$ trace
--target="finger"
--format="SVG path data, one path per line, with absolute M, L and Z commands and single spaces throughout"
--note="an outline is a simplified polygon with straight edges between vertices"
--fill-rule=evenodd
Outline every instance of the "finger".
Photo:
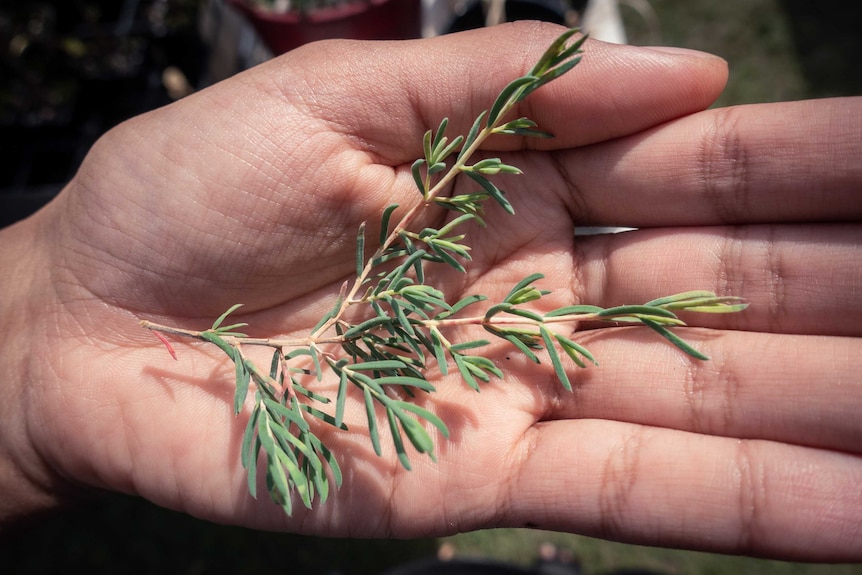
M 695 289 L 711 290 L 719 294 L 744 297 L 751 305 L 740 314 L 685 314 L 684 320 L 695 325 L 775 332 L 862 336 L 862 253 L 859 249 L 862 227 L 846 224 L 822 224 L 802 226 L 753 226 L 688 229 L 649 230 L 579 238 L 575 245 L 578 283 L 576 290 L 586 302 L 607 307 L 615 305 L 641 303 L 660 297 Z
M 701 434 L 772 441 L 862 454 L 862 430 L 857 415 L 862 409 L 862 382 L 858 375 L 862 366 L 862 340 L 855 338 L 784 335 L 681 329 L 675 331 L 710 360 L 697 360 L 686 355 L 648 329 L 637 327 L 612 331 L 599 329 L 575 338 L 597 358 L 599 366 L 580 370 L 571 365 L 568 370 L 575 392 L 564 392 L 557 381 L 549 381 L 542 396 L 540 419 L 601 418 L 680 430 Z
M 570 531 L 628 542 L 815 561 L 858 561 L 862 556 L 862 492 L 859 488 L 862 460 L 857 456 L 761 441 L 741 441 L 600 420 L 546 422 L 533 429 L 522 441 L 515 477 L 510 483 L 508 497 L 500 506 L 502 524 Z
M 575 184 L 569 195 L 581 212 L 581 220 L 585 223 L 639 227 L 656 226 L 858 220 L 862 215 L 859 189 L 862 176 L 862 98 L 841 99 L 744 106 L 705 111 L 642 134 L 564 155 L 559 164 L 565 166 L 562 178 Z
M 423 41 L 358 47 L 352 43 L 335 42 L 315 45 L 274 63 L 265 73 L 278 84 L 287 100 L 305 102 L 316 114 L 325 114 L 335 129 L 359 137 L 370 150 L 390 164 L 415 160 L 423 132 L 437 126 L 443 117 L 450 117 L 450 133 L 465 133 L 480 112 L 489 108 L 503 86 L 527 72 L 563 29 L 546 23 L 519 23 L 472 31 Z M 709 106 L 719 94 L 726 81 L 726 63 L 718 57 L 694 51 L 667 51 L 606 44 L 596 41 L 586 42 L 583 62 L 573 71 L 530 96 L 521 112 L 558 136 L 544 146 L 558 148 L 599 141 L 636 131 Z M 520 146 L 518 139 L 498 139 L 499 145 Z M 348 81 L 333 82 L 333 77 Z

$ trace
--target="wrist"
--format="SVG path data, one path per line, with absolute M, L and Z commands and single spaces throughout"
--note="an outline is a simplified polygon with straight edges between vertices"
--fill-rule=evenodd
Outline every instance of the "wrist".
M 45 351 L 44 345 L 37 342 L 34 336 L 40 324 L 39 313 L 44 306 L 49 286 L 40 275 L 45 275 L 43 235 L 39 233 L 41 217 L 36 216 L 0 231 L 0 269 L 4 270 L 0 278 L 0 322 L 3 326 L 0 336 L 0 474 L 0 534 L 14 526 L 58 507 L 62 498 L 58 480 L 39 453 L 31 438 L 31 424 L 32 402 L 38 397 L 37 380 L 33 375 L 34 359 Z

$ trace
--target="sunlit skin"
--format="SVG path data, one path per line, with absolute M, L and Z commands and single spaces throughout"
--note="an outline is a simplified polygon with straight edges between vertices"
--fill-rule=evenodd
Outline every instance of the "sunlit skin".
M 457 379 L 429 375 L 439 392 L 423 403 L 449 425 L 451 439 L 438 438 L 437 461 L 414 455 L 413 472 L 403 471 L 390 447 L 380 459 L 371 452 L 361 398 L 351 395 L 345 417 L 352 432 L 319 429 L 345 469 L 344 485 L 324 506 L 288 517 L 266 497 L 250 498 L 238 452 L 247 413 L 233 417 L 233 368 L 220 351 L 199 342 L 172 339 L 177 361 L 139 320 L 203 329 L 235 302 L 245 303 L 235 321 L 247 321 L 256 337 L 302 337 L 329 310 L 343 282 L 354 273 L 354 240 L 361 221 L 374 226 L 387 204 L 411 206 L 419 200 L 409 166 L 421 153 L 422 134 L 448 115 L 453 133 L 463 133 L 506 83 L 526 71 L 561 29 L 548 25 L 521 23 L 437 39 L 398 43 L 330 42 L 307 46 L 176 103 L 121 124 L 96 143 L 76 177 L 55 201 L 33 217 L 0 232 L 3 400 L 0 404 L 0 513 L 5 525 L 99 489 L 119 490 L 213 521 L 331 536 L 407 537 L 436 535 L 493 526 L 536 526 L 640 543 L 810 560 L 862 560 L 862 399 L 861 362 L 862 278 L 859 187 L 862 180 L 862 100 L 854 98 L 706 110 L 723 88 L 728 70 L 723 60 L 705 54 L 587 43 L 585 60 L 574 72 L 533 94 L 520 111 L 557 135 L 553 140 L 492 138 L 486 150 L 525 173 L 499 176 L 517 215 L 489 206 L 486 229 L 468 228 L 473 261 L 468 273 L 444 272 L 437 279 L 452 299 L 478 292 L 498 299 L 527 274 L 541 270 L 549 307 L 580 303 L 611 307 L 696 288 L 744 297 L 752 306 L 741 315 L 690 317 L 684 336 L 712 360 L 697 362 L 645 329 L 590 330 L 574 335 L 601 363 L 584 370 L 569 366 L 573 392 L 563 391 L 549 365 L 536 366 L 501 347 L 491 355 L 507 376 L 475 393 Z M 629 226 L 640 231 L 611 236 L 574 237 L 581 225 Z M 335 382 L 325 381 L 319 391 L 332 394 Z

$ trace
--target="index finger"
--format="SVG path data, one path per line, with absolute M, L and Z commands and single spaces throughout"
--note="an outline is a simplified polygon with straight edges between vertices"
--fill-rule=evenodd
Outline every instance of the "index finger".
M 574 204 L 583 207 L 581 223 L 638 227 L 796 222 L 857 221 L 862 217 L 862 203 L 859 199 L 862 171 L 862 98 L 849 98 L 741 106 L 705 111 L 627 138 L 567 153 L 559 164 L 564 166 L 566 181 L 576 182 Z

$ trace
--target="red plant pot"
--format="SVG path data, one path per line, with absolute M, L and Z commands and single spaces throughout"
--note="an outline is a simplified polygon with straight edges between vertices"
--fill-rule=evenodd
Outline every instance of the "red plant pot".
M 266 11 L 249 4 L 242 0 L 227 0 L 247 17 L 269 49 L 276 55 L 286 52 L 306 43 L 318 40 L 332 38 L 373 39 L 403 39 L 418 38 L 421 33 L 421 0 L 371 0 L 367 2 L 351 2 L 342 6 L 317 9 L 305 14 L 289 13 L 283 14 Z

